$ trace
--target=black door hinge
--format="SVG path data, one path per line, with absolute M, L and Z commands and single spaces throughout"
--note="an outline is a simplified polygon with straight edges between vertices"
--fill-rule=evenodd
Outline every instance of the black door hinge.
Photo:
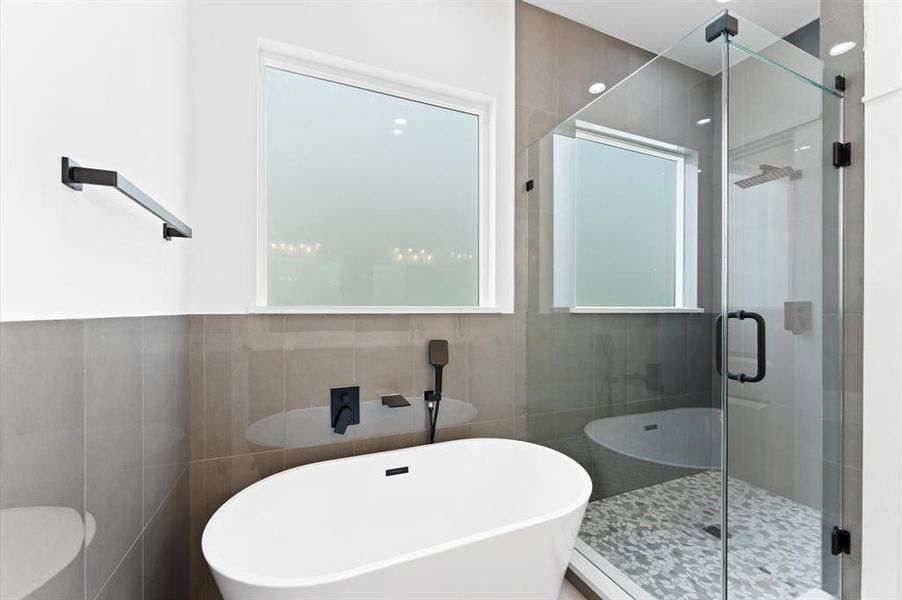
M 835 76 L 835 88 L 840 91 L 846 91 L 846 79 L 843 74 L 839 74 Z
M 534 180 L 531 179 L 526 182 L 525 187 L 526 191 L 531 191 L 534 187 Z
M 738 35 L 739 22 L 737 18 L 724 11 L 720 16 L 706 26 L 705 32 L 706 42 L 709 43 L 719 38 L 721 35 L 734 36 Z
M 837 168 L 845 167 L 851 165 L 851 143 L 833 142 L 833 166 Z
M 833 555 L 846 554 L 851 554 L 851 535 L 849 531 L 834 526 L 832 533 L 832 538 L 831 551 Z

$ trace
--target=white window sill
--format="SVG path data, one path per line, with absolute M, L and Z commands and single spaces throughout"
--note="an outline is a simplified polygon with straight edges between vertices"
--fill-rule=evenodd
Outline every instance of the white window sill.
M 656 314 L 689 313 L 703 313 L 705 309 L 697 307 L 603 307 L 579 306 L 569 308 L 569 313 L 584 314 Z
M 460 307 L 452 306 L 448 307 L 436 306 L 403 306 L 399 307 L 381 306 L 255 306 L 248 309 L 249 314 L 339 314 L 365 315 L 388 314 L 394 315 L 417 314 L 511 314 L 512 311 L 494 307 Z

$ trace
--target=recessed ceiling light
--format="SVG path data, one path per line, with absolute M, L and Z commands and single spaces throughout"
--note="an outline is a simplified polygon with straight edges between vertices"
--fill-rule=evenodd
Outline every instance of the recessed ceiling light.
M 856 47 L 856 42 L 852 41 L 845 41 L 836 44 L 830 48 L 829 53 L 832 56 L 838 56 L 847 52 L 851 50 Z
M 606 89 L 606 85 L 602 82 L 597 82 L 590 85 L 588 89 L 589 93 L 595 95 L 602 93 Z
M 401 136 L 403 132 L 401 129 L 393 129 L 391 133 L 395 136 Z
M 707 125 L 711 122 L 711 118 L 705 118 L 699 119 L 696 123 L 696 125 L 701 126 Z
M 403 117 L 399 117 L 393 120 L 396 125 L 402 126 L 406 124 L 407 124 L 407 119 Z

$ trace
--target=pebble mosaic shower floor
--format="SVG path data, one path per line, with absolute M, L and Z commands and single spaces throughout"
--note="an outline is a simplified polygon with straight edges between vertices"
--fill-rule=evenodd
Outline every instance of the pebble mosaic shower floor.
M 704 529 L 720 523 L 721 477 L 720 472 L 706 471 L 589 503 L 579 537 L 653 597 L 662 600 L 704 600 L 720 598 L 720 540 Z M 794 599 L 820 585 L 820 511 L 732 478 L 730 482 L 730 527 L 729 598 L 743 600 Z

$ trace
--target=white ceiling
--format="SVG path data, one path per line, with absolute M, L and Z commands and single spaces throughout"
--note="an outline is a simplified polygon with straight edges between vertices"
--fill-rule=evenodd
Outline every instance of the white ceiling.
M 779 37 L 783 37 L 820 16 L 820 0 L 734 0 L 721 4 L 714 0 L 526 0 L 530 3 L 656 53 L 660 53 L 723 9 L 728 9 L 756 24 Z

